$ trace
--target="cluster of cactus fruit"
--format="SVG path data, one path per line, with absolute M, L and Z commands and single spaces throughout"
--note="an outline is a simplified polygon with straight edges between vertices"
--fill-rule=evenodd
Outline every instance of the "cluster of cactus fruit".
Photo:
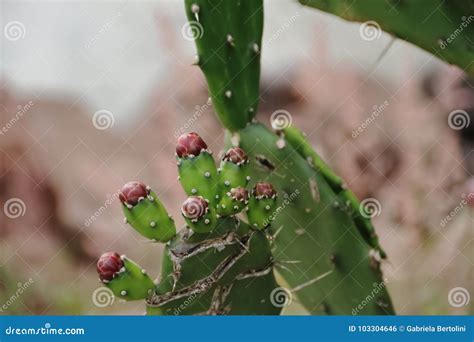
M 129 259 L 114 252 L 104 253 L 96 264 L 100 279 L 119 298 L 130 300 L 146 299 L 148 314 L 278 314 L 281 308 L 271 304 L 270 293 L 277 287 L 273 272 L 273 264 L 267 232 L 270 221 L 269 217 L 276 208 L 277 194 L 272 185 L 266 182 L 258 182 L 249 193 L 248 187 L 250 179 L 248 172 L 249 158 L 239 146 L 228 149 L 217 169 L 213 157 L 202 138 L 195 133 L 181 135 L 178 140 L 176 155 L 180 181 L 188 197 L 182 204 L 181 211 L 187 225 L 177 234 L 174 222 L 151 188 L 139 182 L 133 181 L 124 185 L 119 196 L 125 216 L 125 221 L 146 238 L 166 244 L 160 280 L 156 285 L 143 269 Z M 241 217 L 246 212 L 248 224 Z

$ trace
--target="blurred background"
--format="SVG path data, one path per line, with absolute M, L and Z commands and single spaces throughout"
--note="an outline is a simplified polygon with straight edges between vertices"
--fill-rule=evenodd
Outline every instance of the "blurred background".
M 182 132 L 197 131 L 216 153 L 222 148 L 223 132 L 212 111 L 203 74 L 192 64 L 195 47 L 184 26 L 186 22 L 183 1 L 87 1 L 59 2 L 1 1 L 0 112 L 0 228 L 0 314 L 143 314 L 143 302 L 98 301 L 93 292 L 100 287 L 94 265 L 100 253 L 113 250 L 126 254 L 144 266 L 153 276 L 158 274 L 162 246 L 148 242 L 124 224 L 116 191 L 128 180 L 139 180 L 153 186 L 177 221 L 182 222 L 178 209 L 185 195 L 178 182 L 174 156 L 174 141 Z M 379 31 L 367 36 L 356 23 L 348 23 L 327 14 L 301 6 L 294 0 L 266 1 L 262 59 L 262 77 L 259 119 L 268 125 L 271 112 L 282 109 L 291 113 L 293 123 L 305 130 L 314 147 L 346 181 L 360 199 L 374 197 L 382 204 L 382 212 L 373 220 L 388 258 L 383 267 L 398 314 L 464 314 L 474 312 L 473 291 L 474 179 L 474 82 L 455 67 L 446 65 L 424 51 Z M 306 314 L 296 300 L 284 310 L 286 314 Z M 449 300 L 460 287 L 465 300 L 461 305 Z

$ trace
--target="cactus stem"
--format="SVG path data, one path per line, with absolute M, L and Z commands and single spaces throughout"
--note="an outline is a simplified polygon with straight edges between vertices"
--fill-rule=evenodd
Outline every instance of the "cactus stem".
M 222 261 L 214 270 L 210 275 L 197 281 L 191 285 L 183 288 L 178 291 L 173 291 L 160 295 L 153 293 L 147 300 L 147 305 L 154 307 L 158 307 L 175 300 L 204 292 L 209 288 L 216 284 L 234 265 L 239 260 L 248 252 L 248 245 L 253 235 L 253 232 L 241 238 L 244 241 L 238 240 L 246 247 L 241 249 L 238 253 L 229 256 Z

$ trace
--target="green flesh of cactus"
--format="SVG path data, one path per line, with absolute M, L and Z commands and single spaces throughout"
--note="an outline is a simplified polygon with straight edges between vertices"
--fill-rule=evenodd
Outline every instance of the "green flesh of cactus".
M 217 189 L 216 185 L 217 171 L 213 157 L 208 151 L 202 151 L 198 156 L 192 157 L 178 158 L 178 168 L 180 181 L 185 191 L 188 196 L 195 195 L 201 196 L 211 203 L 216 202 Z
M 223 124 L 231 130 L 235 130 L 245 127 L 246 123 L 256 114 L 259 96 L 260 60 L 260 54 L 263 25 L 263 0 L 241 1 L 203 0 L 185 0 L 185 9 L 191 27 L 195 28 L 195 41 L 198 53 L 198 64 L 206 76 L 213 107 Z
M 283 129 L 283 136 L 301 156 L 305 158 L 309 165 L 322 175 L 325 180 L 340 200 L 341 206 L 349 211 L 360 234 L 369 245 L 377 250 L 382 258 L 386 257 L 385 253 L 381 248 L 379 244 L 377 235 L 370 219 L 360 214 L 362 209 L 358 199 L 346 186 L 341 178 L 334 173 L 330 168 L 316 153 L 301 132 L 297 129 L 291 126 Z
M 110 281 L 106 283 L 106 286 L 111 289 L 115 296 L 127 300 L 138 300 L 147 298 L 155 287 L 155 284 L 142 268 L 126 257 L 122 257 L 124 264 L 123 268 L 119 274 Z
M 276 264 L 285 265 L 278 270 L 305 307 L 313 314 L 351 314 L 355 308 L 358 314 L 394 314 L 390 298 L 383 281 L 380 266 L 379 247 L 374 233 L 370 230 L 363 234 L 367 227 L 359 227 L 354 218 L 352 203 L 345 203 L 346 193 L 339 191 L 323 173 L 331 171 L 324 165 L 316 165 L 308 163 L 307 152 L 300 145 L 307 142 L 292 137 L 293 142 L 298 144 L 296 150 L 288 140 L 269 131 L 262 124 L 252 124 L 238 132 L 240 142 L 239 146 L 248 152 L 249 156 L 252 179 L 264 179 L 272 184 L 279 194 L 278 205 L 272 217 L 271 229 L 274 235 L 273 257 Z M 360 309 L 356 309 L 362 302 L 367 303 Z M 372 300 L 365 300 L 369 295 L 373 296 Z M 311 151 L 314 162 L 317 156 Z
M 273 265 L 269 243 L 264 233 L 259 231 L 251 230 L 247 224 L 233 217 L 221 218 L 213 232 L 206 234 L 192 234 L 190 230 L 185 228 L 180 233 L 166 248 L 162 266 L 161 280 L 154 293 L 147 301 L 147 314 L 168 315 L 213 314 L 261 314 L 272 315 L 279 314 L 281 309 L 270 302 L 270 292 L 277 287 L 273 272 Z
M 176 233 L 175 225 L 173 219 L 168 214 L 165 208 L 154 192 L 151 192 L 149 197 L 144 199 L 134 207 L 128 208 L 125 204 L 122 205 L 124 214 L 127 221 L 135 230 L 145 237 L 155 241 L 165 242 L 171 239 Z
M 440 58 L 450 63 L 455 64 L 462 68 L 468 73 L 474 76 L 474 0 L 448 0 L 387 1 L 373 0 L 350 1 L 346 0 L 298 0 L 303 4 L 331 13 L 348 20 L 361 22 L 374 21 L 385 31 L 399 38 L 414 44 Z

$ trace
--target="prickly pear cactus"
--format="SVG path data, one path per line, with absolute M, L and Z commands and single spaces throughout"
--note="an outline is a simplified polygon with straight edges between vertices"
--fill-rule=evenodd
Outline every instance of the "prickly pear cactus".
M 187 18 L 193 23 L 198 23 L 202 33 L 196 39 L 199 64 L 207 79 L 215 110 L 228 132 L 227 147 L 239 147 L 249 153 L 251 184 L 254 188 L 247 213 L 251 228 L 271 232 L 272 254 L 280 273 L 301 302 L 311 313 L 346 314 L 393 314 L 393 309 L 380 268 L 380 262 L 386 256 L 379 245 L 375 231 L 369 219 L 360 213 L 358 201 L 342 182 L 316 154 L 295 127 L 273 133 L 251 119 L 255 113 L 258 94 L 258 58 L 251 59 L 251 53 L 259 53 L 263 21 L 261 1 L 248 0 L 234 1 L 208 0 L 197 1 L 185 0 Z M 259 179 L 270 180 L 272 188 L 253 182 Z
M 367 33 L 372 38 L 372 33 L 377 34 L 374 30 L 381 28 L 385 31 L 399 38 L 414 44 L 440 58 L 450 63 L 457 65 L 474 76 L 474 24 L 474 0 L 452 0 L 448 1 L 440 0 L 396 1 L 363 0 L 357 1 L 335 0 L 299 0 L 300 3 L 334 14 L 348 20 L 368 23 L 372 24 L 361 27 L 361 34 Z
M 217 169 L 212 154 L 203 140 L 194 132 L 179 137 L 176 154 L 180 182 L 188 196 L 180 210 L 187 224 L 177 234 L 173 220 L 150 187 L 135 181 L 125 184 L 119 195 L 126 221 L 140 234 L 153 241 L 166 243 L 159 280 L 156 284 L 142 268 L 126 257 L 113 252 L 103 254 L 97 264 L 100 281 L 114 292 L 115 296 L 127 300 L 145 300 L 148 314 L 160 315 L 223 314 L 275 315 L 280 313 L 281 308 L 272 298 L 273 291 L 278 287 L 273 272 L 274 264 L 269 240 L 267 236 L 270 216 L 275 207 L 277 194 L 271 184 L 259 182 L 251 192 L 247 189 L 250 179 L 248 174 L 249 160 L 243 149 L 231 147 L 221 160 L 221 167 Z M 240 217 L 247 212 L 249 225 Z M 261 221 L 269 222 L 262 226 Z

